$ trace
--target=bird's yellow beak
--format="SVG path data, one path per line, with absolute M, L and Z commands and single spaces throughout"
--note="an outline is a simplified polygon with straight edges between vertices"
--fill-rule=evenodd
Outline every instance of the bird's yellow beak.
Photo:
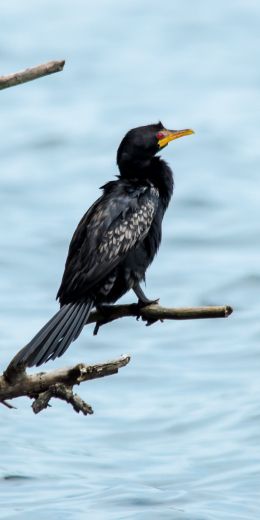
M 160 148 L 162 148 L 166 146 L 171 141 L 184 136 L 193 134 L 195 133 L 194 131 L 190 129 L 178 130 L 168 130 L 164 129 L 159 132 L 158 139 L 158 144 Z

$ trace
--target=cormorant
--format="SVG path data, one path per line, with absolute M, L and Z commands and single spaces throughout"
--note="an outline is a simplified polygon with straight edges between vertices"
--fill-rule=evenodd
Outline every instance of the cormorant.
M 117 164 L 120 172 L 117 179 L 102 185 L 103 193 L 84 215 L 75 231 L 70 244 L 62 281 L 57 294 L 61 308 L 36 335 L 16 356 L 13 361 L 14 367 L 21 363 L 27 366 L 36 366 L 62 355 L 73 341 L 78 337 L 93 307 L 114 302 L 132 288 L 142 306 L 152 303 L 145 295 L 139 283 L 145 279 L 145 272 L 153 260 L 161 241 L 161 230 L 163 217 L 171 198 L 174 185 L 172 171 L 165 161 L 155 155 L 171 141 L 182 136 L 192 134 L 193 130 L 166 130 L 160 121 L 158 124 L 153 124 L 132 129 L 124 137 L 117 151 Z

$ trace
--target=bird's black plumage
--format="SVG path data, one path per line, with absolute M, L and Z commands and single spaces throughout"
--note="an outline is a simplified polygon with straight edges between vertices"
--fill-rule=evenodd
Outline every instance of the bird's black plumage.
M 62 355 L 68 347 L 79 335 L 88 317 L 92 307 L 115 302 L 130 289 L 134 290 L 141 304 L 149 303 L 139 284 L 145 279 L 145 273 L 160 246 L 162 221 L 173 191 L 173 177 L 170 167 L 159 157 L 155 157 L 156 153 L 173 139 L 193 132 L 187 130 L 178 132 L 165 130 L 162 123 L 131 129 L 121 142 L 117 154 L 117 162 L 120 174 L 117 179 L 102 186 L 103 194 L 90 208 L 82 218 L 71 240 L 62 281 L 57 296 L 60 302 L 61 309 L 17 355 L 14 360 L 14 364 L 24 363 L 28 366 L 38 365 Z

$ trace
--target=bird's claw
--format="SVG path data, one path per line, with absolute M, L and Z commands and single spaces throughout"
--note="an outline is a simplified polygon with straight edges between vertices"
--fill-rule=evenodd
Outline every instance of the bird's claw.
M 146 325 L 147 327 L 150 326 L 159 321 L 160 321 L 162 324 L 164 320 L 162 319 L 144 319 L 144 321 L 146 321 Z
M 158 298 L 153 300 L 147 299 L 139 299 L 138 301 L 138 305 L 140 308 L 145 307 L 151 305 L 159 304 L 159 300 L 161 299 Z
M 154 305 L 159 304 L 159 298 L 154 300 L 148 300 L 150 299 L 141 300 L 139 297 L 138 304 L 137 303 L 139 312 L 136 317 L 137 322 L 141 317 L 143 321 L 146 321 L 146 326 L 149 326 L 153 324 L 158 321 L 162 321 L 164 320 L 152 319 L 148 319 L 143 316 L 142 317 L 141 309 L 145 307 L 150 305 Z

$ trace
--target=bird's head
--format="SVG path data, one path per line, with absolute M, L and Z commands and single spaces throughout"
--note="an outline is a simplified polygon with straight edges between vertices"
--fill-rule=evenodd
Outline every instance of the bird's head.
M 127 163 L 142 164 L 143 166 L 147 165 L 154 155 L 168 145 L 168 143 L 180 137 L 194 133 L 194 131 L 189 129 L 181 130 L 167 130 L 160 121 L 159 123 L 135 128 L 127 132 L 127 133 L 120 144 L 117 154 L 117 162 L 120 169 Z

